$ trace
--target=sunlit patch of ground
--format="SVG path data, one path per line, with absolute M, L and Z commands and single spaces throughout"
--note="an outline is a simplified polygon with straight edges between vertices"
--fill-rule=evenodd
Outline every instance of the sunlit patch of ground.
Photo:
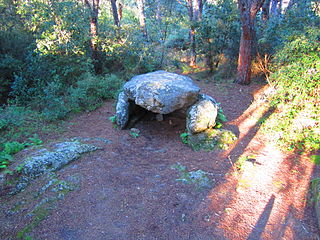
M 306 239 L 313 239 L 311 233 L 314 226 L 310 226 L 305 222 L 303 218 L 306 205 L 310 179 L 313 172 L 313 165 L 306 156 L 299 156 L 292 154 L 281 152 L 272 140 L 272 136 L 266 136 L 259 130 L 249 141 L 242 154 L 238 159 L 241 163 L 237 162 L 237 159 L 233 159 L 236 155 L 232 154 L 238 144 L 245 144 L 248 134 L 259 124 L 259 120 L 264 117 L 268 110 L 262 102 L 256 100 L 240 117 L 230 122 L 238 127 L 240 132 L 238 142 L 228 151 L 221 156 L 224 158 L 228 158 L 231 166 L 229 174 L 226 175 L 226 181 L 213 189 L 209 195 L 210 202 L 206 208 L 211 217 L 207 225 L 214 225 L 223 232 L 226 239 L 296 239 L 295 237 L 297 232 Z

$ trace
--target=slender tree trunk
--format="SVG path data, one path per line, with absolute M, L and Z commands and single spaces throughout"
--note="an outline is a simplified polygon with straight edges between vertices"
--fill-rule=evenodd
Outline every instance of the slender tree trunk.
M 161 21 L 162 21 L 161 14 L 161 2 L 160 1 L 156 1 L 156 20 Z
M 100 55 L 98 49 L 98 24 L 99 4 L 99 0 L 92 0 L 92 5 L 90 4 L 88 0 L 84 0 L 85 4 L 89 8 L 90 12 L 90 36 L 91 34 L 90 42 L 91 58 L 93 62 L 94 68 L 96 74 L 101 74 L 102 72 L 102 68 L 101 63 L 99 57 Z
M 202 11 L 203 7 L 202 0 L 193 0 L 193 17 L 195 21 L 200 21 L 202 18 Z
M 190 24 L 191 24 L 189 32 L 190 46 L 190 66 L 196 66 L 196 60 L 197 56 L 196 51 L 196 28 L 195 26 L 197 22 L 201 20 L 202 16 L 202 9 L 203 7 L 202 0 L 187 0 L 188 13 L 189 17 Z
M 160 63 L 160 67 L 162 68 L 164 63 L 165 51 L 166 48 L 165 48 L 164 44 L 167 38 L 168 34 L 169 23 L 170 22 L 166 21 L 164 23 L 164 28 L 161 40 L 162 47 L 162 51 Z M 161 5 L 159 0 L 157 3 L 157 11 L 156 18 L 159 22 L 160 25 L 162 22 L 161 9 Z M 167 16 L 170 18 L 172 16 L 173 2 L 173 1 L 168 0 L 165 2 L 166 6 L 169 5 L 169 11 Z
M 283 12 L 282 10 L 283 4 L 283 0 L 279 0 L 278 14 L 281 16 Z
M 140 26 L 143 32 L 144 37 L 146 38 L 148 37 L 145 17 L 144 8 L 144 0 L 137 0 L 138 12 L 138 14 Z
M 279 16 L 280 12 L 281 12 L 279 0 L 271 0 L 271 7 L 270 11 L 272 16 L 275 17 Z
M 290 10 L 296 2 L 296 0 L 290 0 L 286 9 L 286 11 Z
M 206 60 L 206 64 L 209 68 L 210 69 L 210 73 L 213 73 L 214 69 L 213 55 L 212 52 L 212 44 L 209 38 L 206 39 L 207 43 L 207 49 Z
M 111 4 L 112 12 L 114 20 L 114 24 L 119 28 L 120 26 L 120 22 L 118 14 L 117 3 L 116 1 L 118 0 L 111 0 Z
M 117 2 L 118 4 L 117 5 L 118 13 L 119 23 L 122 19 L 123 15 L 123 4 L 121 0 Z
M 262 6 L 265 0 L 238 0 L 238 5 L 240 12 L 240 16 L 242 31 L 240 42 L 239 56 L 238 61 L 237 76 L 236 83 L 241 84 L 247 85 L 251 83 L 251 69 L 252 51 L 254 46 L 255 32 L 255 26 L 254 26 L 256 14 Z
M 271 0 L 265 0 L 265 1 L 262 7 L 262 19 L 265 24 L 267 22 L 269 18 L 270 8 L 270 4 Z

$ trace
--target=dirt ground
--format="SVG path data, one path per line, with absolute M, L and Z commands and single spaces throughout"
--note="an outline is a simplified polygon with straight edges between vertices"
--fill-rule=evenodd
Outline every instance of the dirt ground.
M 230 83 L 219 83 L 196 81 L 204 93 L 211 95 L 220 103 L 229 121 L 224 127 L 235 132 L 239 139 L 228 151 L 219 150 L 195 152 L 181 142 L 180 135 L 185 129 L 185 117 L 182 111 L 166 115 L 163 122 L 147 119 L 143 119 L 135 125 L 141 132 L 138 138 L 131 137 L 128 130 L 120 130 L 114 127 L 108 117 L 114 115 L 114 102 L 108 102 L 94 112 L 81 114 L 67 121 L 63 133 L 48 135 L 46 141 L 55 141 L 76 137 L 109 139 L 110 143 L 104 145 L 103 149 L 85 155 L 56 173 L 60 180 L 76 176 L 78 180 L 78 187 L 69 193 L 61 200 L 55 202 L 54 207 L 29 229 L 25 239 L 50 240 L 153 240 L 217 240 L 221 239 L 236 240 L 243 239 L 290 240 L 319 239 L 316 220 L 312 205 L 307 201 L 310 179 L 314 177 L 317 171 L 306 156 L 280 152 L 274 145 L 271 138 L 259 130 L 259 119 L 265 117 L 265 109 L 261 101 L 263 97 L 262 84 L 254 83 L 249 86 L 241 86 Z M 21 209 L 14 211 L 7 210 L 19 202 L 26 203 L 34 191 L 34 186 L 42 183 L 40 179 L 24 191 L 10 199 L 5 197 L 1 199 L 0 227 L 0 239 L 16 239 L 22 228 L 31 221 L 30 210 L 35 204 L 26 204 Z M 176 180 L 180 173 L 171 167 L 178 162 L 187 167 L 188 171 L 200 169 L 208 173 L 213 182 L 212 187 L 202 188 Z M 245 162 L 242 173 L 237 172 L 234 163 L 240 156 L 253 160 Z

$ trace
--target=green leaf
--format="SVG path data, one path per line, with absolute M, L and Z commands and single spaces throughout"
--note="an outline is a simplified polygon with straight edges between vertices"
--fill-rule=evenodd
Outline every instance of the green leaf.
M 320 155 L 312 155 L 310 158 L 313 163 L 317 165 L 320 165 Z
M 220 120 L 222 122 L 227 122 L 228 121 L 226 117 L 223 113 L 222 111 L 218 111 L 218 115 L 217 116 L 218 120 Z
M 1 161 L 6 160 L 12 161 L 13 159 L 13 158 L 10 154 L 2 153 L 4 152 L 0 153 L 0 161 L 3 160 Z

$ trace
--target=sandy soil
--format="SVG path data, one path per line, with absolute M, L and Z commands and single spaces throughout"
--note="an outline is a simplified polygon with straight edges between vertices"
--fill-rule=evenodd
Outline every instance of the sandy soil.
M 271 139 L 259 130 L 259 120 L 267 114 L 262 102 L 263 92 L 261 84 L 254 83 L 249 86 L 241 86 L 229 83 L 208 83 L 197 81 L 203 92 L 212 96 L 220 102 L 229 121 L 224 127 L 237 133 L 239 140 L 227 151 L 217 150 L 209 152 L 203 151 L 195 152 L 181 142 L 179 135 L 185 130 L 185 121 L 183 112 L 168 114 L 162 123 L 145 118 L 135 125 L 141 132 L 138 138 L 131 137 L 128 130 L 119 130 L 107 119 L 114 114 L 113 102 L 108 102 L 96 111 L 79 115 L 67 121 L 64 133 L 47 135 L 47 141 L 54 141 L 76 137 L 106 138 L 111 141 L 103 149 L 86 155 L 57 172 L 58 179 L 66 179 L 77 175 L 79 187 L 67 194 L 63 200 L 57 201 L 46 217 L 32 228 L 28 234 L 34 239 L 43 240 L 141 240 L 172 240 L 267 239 L 298 239 L 319 239 L 315 216 L 312 205 L 307 202 L 309 183 L 317 171 L 306 156 L 280 152 L 274 145 Z M 13 198 L 2 198 L 0 219 L 1 225 L 0 239 L 16 239 L 16 234 L 32 219 L 27 214 L 34 205 L 28 204 L 14 213 L 7 211 L 9 207 L 30 197 L 39 181 L 22 193 Z M 176 180 L 180 174 L 170 167 L 178 162 L 187 167 L 188 171 L 200 169 L 209 173 L 213 183 L 212 187 L 200 189 L 191 184 L 185 184 Z M 242 174 L 236 169 L 234 163 L 240 156 L 250 158 L 244 164 Z

